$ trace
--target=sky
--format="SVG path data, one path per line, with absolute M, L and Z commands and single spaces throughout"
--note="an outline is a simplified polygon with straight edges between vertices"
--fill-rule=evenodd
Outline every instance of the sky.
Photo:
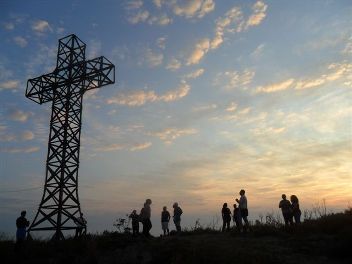
M 25 98 L 26 80 L 54 71 L 56 63 L 58 39 L 74 33 L 86 44 L 87 60 L 103 55 L 116 65 L 116 83 L 84 94 L 79 179 L 79 194 L 82 210 L 88 220 L 88 231 L 113 230 L 114 219 L 141 208 L 146 198 L 152 199 L 153 234 L 160 233 L 160 212 L 165 204 L 171 211 L 173 202 L 178 202 L 183 210 L 183 225 L 189 227 L 198 219 L 205 226 L 218 221 L 223 202 L 233 205 L 240 189 L 245 189 L 248 201 L 250 221 L 267 212 L 278 213 L 278 203 L 283 193 L 298 195 L 302 209 L 311 209 L 324 200 L 329 211 L 340 211 L 351 205 L 352 201 L 352 2 L 348 0 L 276 1 L 163 0 L 99 1 L 89 0 L 35 1 L 0 0 L 0 232 L 13 235 L 15 231 L 15 220 L 21 210 L 25 209 L 29 220 L 33 220 L 43 192 L 51 103 L 39 105 Z

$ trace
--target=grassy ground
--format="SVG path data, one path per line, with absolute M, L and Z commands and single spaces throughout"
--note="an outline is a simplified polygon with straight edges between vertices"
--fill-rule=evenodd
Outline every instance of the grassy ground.
M 243 234 L 234 232 L 222 233 L 214 230 L 201 228 L 173 236 L 147 239 L 140 237 L 135 238 L 127 234 L 111 233 L 104 233 L 100 235 L 89 235 L 84 239 L 79 240 L 69 239 L 62 241 L 51 242 L 39 241 L 27 241 L 25 248 L 21 254 L 16 254 L 14 250 L 14 242 L 4 240 L 0 242 L 0 249 L 1 263 L 96 263 L 228 263 L 352 263 L 351 247 L 352 243 L 352 209 L 343 213 L 323 216 L 316 220 L 310 220 L 293 229 L 287 230 L 277 224 L 262 224 L 258 223 L 252 227 L 250 232 Z

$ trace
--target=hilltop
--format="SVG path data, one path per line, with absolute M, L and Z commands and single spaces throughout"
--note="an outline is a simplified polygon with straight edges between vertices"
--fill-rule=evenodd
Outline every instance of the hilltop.
M 348 209 L 343 213 L 332 214 L 313 220 L 307 220 L 299 226 L 288 230 L 279 225 L 273 224 L 262 224 L 258 222 L 252 226 L 251 231 L 245 234 L 233 232 L 223 233 L 215 230 L 199 228 L 184 232 L 180 235 L 147 239 L 142 237 L 133 237 L 129 234 L 122 234 L 115 232 L 107 232 L 97 235 L 88 235 L 82 240 L 69 239 L 55 242 L 45 241 L 28 241 L 22 263 L 130 263 L 352 263 L 352 258 L 350 251 L 352 240 L 352 210 Z M 3 263 L 21 263 L 20 257 L 15 255 L 13 241 L 2 240 L 0 244 L 0 253 Z

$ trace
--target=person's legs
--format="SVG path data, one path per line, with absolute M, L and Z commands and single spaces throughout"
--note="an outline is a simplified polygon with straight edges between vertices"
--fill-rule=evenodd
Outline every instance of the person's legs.
M 245 232 L 248 231 L 249 227 L 249 222 L 247 218 L 247 216 L 243 216 L 244 224 L 245 222 L 244 229 Z
M 224 232 L 226 227 L 226 222 L 227 221 L 223 220 L 222 232 Z

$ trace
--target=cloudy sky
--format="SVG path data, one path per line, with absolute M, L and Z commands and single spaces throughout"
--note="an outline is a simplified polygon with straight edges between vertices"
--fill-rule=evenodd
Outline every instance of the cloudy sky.
M 158 0 L 107 1 L 43 1 L 0 0 L 0 232 L 14 232 L 14 220 L 21 209 L 27 209 L 29 219 L 33 218 L 41 198 L 44 179 L 51 104 L 38 105 L 24 97 L 27 79 L 51 72 L 55 68 L 58 39 L 73 33 L 86 43 L 88 59 L 103 55 L 115 64 L 117 83 L 91 91 L 84 96 L 79 181 L 79 193 L 82 207 L 92 231 L 112 228 L 113 219 L 140 208 L 147 197 L 153 200 L 154 234 L 159 232 L 159 214 L 163 205 L 171 206 L 177 200 L 184 211 L 183 222 L 191 225 L 198 217 L 204 225 L 210 223 L 219 212 L 223 202 L 233 203 L 240 189 L 245 188 L 249 202 L 250 218 L 255 219 L 259 213 L 276 211 L 282 193 L 295 194 L 300 198 L 301 206 L 308 209 L 324 198 L 329 210 L 342 210 L 352 203 L 352 92 L 352 4 L 350 0 L 274 1 Z

